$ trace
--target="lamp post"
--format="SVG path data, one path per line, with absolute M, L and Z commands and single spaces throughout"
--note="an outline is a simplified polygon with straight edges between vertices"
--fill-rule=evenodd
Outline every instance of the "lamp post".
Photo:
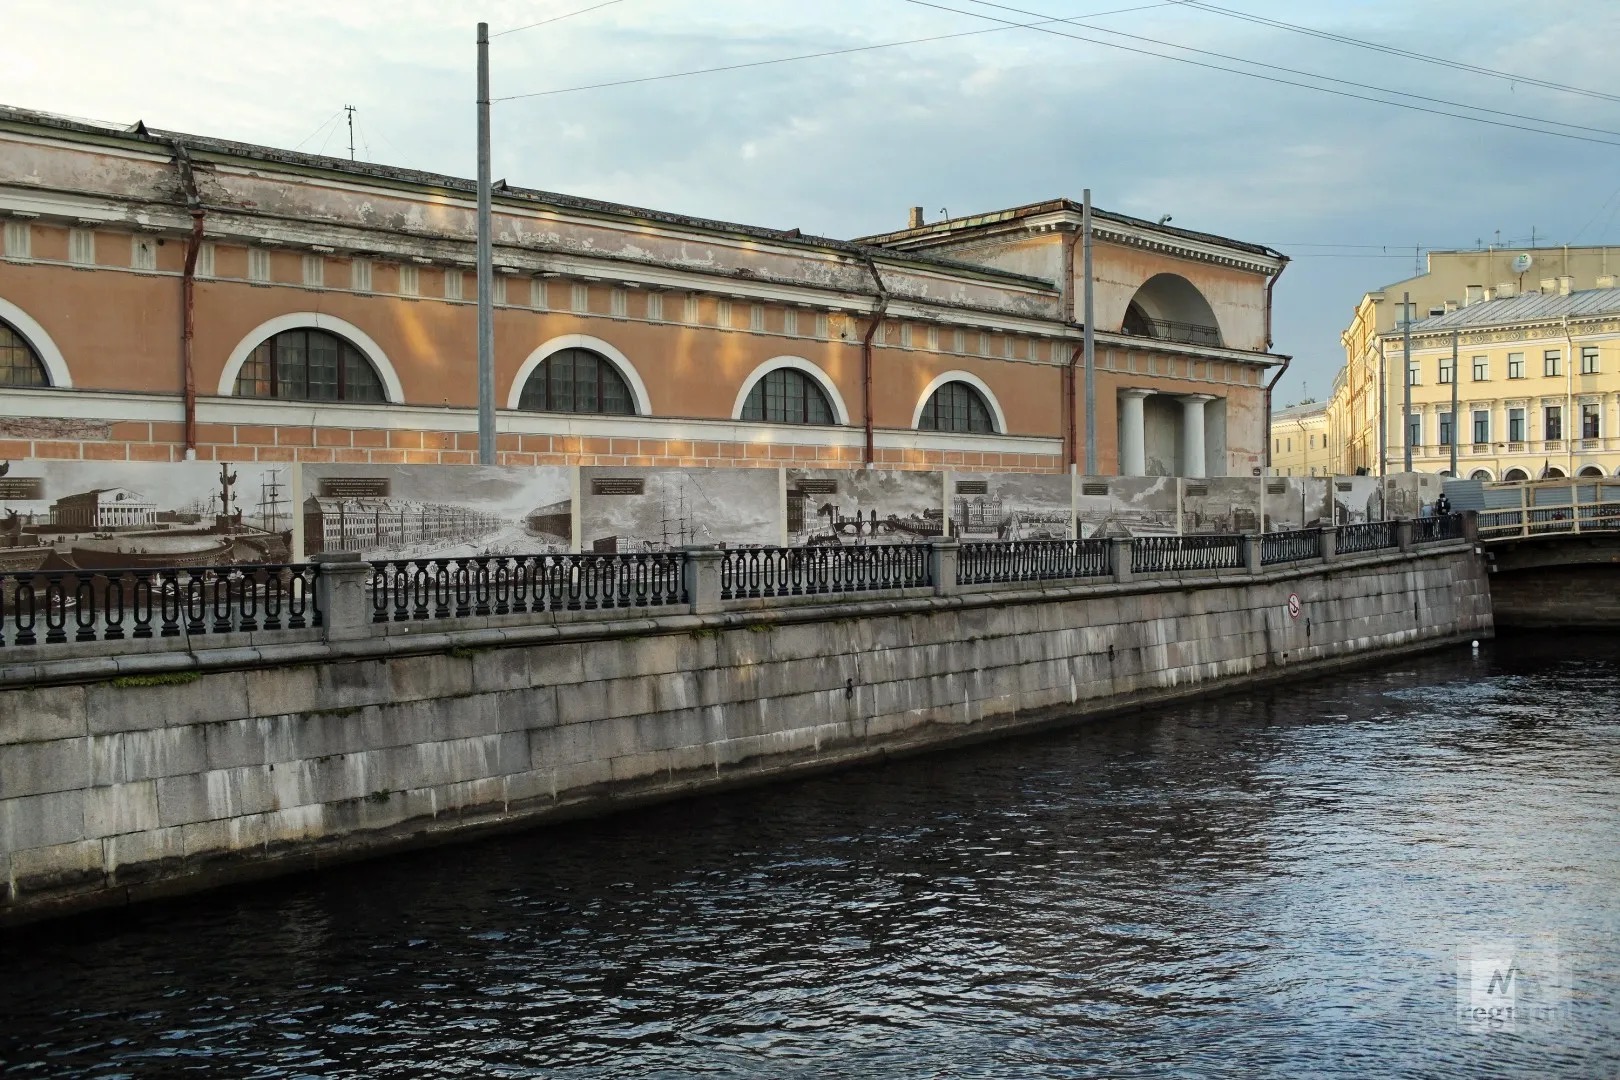
M 479 463 L 485 465 L 496 464 L 495 403 L 493 351 L 493 280 L 491 224 L 491 148 L 488 47 L 489 41 L 488 24 L 480 21 L 477 25 L 477 131 L 478 145 L 476 274 L 477 278 L 477 342 Z

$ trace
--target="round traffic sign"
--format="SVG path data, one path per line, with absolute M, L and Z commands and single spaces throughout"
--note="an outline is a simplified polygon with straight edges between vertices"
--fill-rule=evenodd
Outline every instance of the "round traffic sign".
M 1290 593 L 1287 599 L 1287 607 L 1289 615 L 1296 620 L 1300 616 L 1302 608 L 1301 600 L 1298 595 L 1294 593 Z

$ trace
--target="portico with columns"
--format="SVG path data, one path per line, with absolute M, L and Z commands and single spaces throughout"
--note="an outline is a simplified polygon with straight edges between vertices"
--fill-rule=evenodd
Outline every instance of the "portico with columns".
M 1189 394 L 1144 387 L 1128 387 L 1117 391 L 1118 423 L 1118 473 L 1127 476 L 1158 475 L 1202 478 L 1227 474 L 1224 465 L 1224 399 L 1212 394 L 1196 393 Z M 1209 423 L 1211 410 L 1219 413 L 1216 424 Z M 1216 443 L 1213 455 L 1209 449 L 1213 437 Z M 1212 459 L 1218 463 L 1214 469 L 1209 466 Z

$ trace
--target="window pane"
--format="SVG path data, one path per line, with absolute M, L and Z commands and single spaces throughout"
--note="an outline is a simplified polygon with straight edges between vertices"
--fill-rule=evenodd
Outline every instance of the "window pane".
M 385 402 L 380 380 L 365 357 L 354 347 L 344 343 L 343 347 L 344 363 L 344 381 L 343 396 L 345 400 L 364 402 Z
M 0 384 L 18 386 L 43 386 L 48 385 L 43 366 L 31 348 L 21 335 L 4 323 L 0 323 Z
M 634 411 L 631 395 L 626 381 L 612 364 L 603 362 L 601 366 L 601 389 L 602 393 L 601 410 L 605 414 L 632 415 Z
M 256 347 L 250 354 L 239 373 L 235 391 L 238 396 L 257 397 L 268 397 L 272 395 L 271 373 L 273 358 L 273 343 L 268 341 Z
M 338 396 L 338 375 L 339 341 L 328 335 L 310 331 L 307 335 L 307 363 L 308 397 L 314 400 L 336 400 Z
M 307 334 L 302 331 L 290 331 L 278 335 L 273 339 L 276 359 L 276 371 L 277 397 L 305 399 L 308 395 L 307 366 Z
M 519 409 L 531 411 L 548 411 L 547 391 L 549 372 L 549 361 L 542 361 L 531 373 L 524 386 L 519 398 Z

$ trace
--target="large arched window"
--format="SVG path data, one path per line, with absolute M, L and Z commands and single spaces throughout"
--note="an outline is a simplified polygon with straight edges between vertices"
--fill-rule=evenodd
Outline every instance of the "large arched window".
M 7 323 L 0 321 L 0 385 L 45 387 L 50 385 L 43 362 L 28 341 Z
M 351 343 L 331 333 L 316 329 L 293 329 L 276 333 L 253 349 L 241 367 L 236 383 L 236 396 L 323 401 L 382 402 L 387 400 L 379 377 L 363 353 Z
M 1528 473 L 1524 470 L 1519 468 L 1511 468 L 1503 475 L 1503 480 L 1507 482 L 1523 482 L 1529 479 Z
M 982 395 L 972 386 L 962 380 L 943 383 L 925 402 L 917 425 L 919 429 L 958 432 L 974 432 L 991 433 L 995 431 L 995 424 L 990 410 Z
M 611 361 L 596 352 L 581 348 L 566 348 L 549 355 L 534 368 L 523 387 L 518 405 L 520 410 L 627 415 L 635 414 L 634 398 L 625 380 Z
M 835 423 L 832 405 L 822 388 L 805 373 L 791 368 L 780 368 L 766 373 L 750 391 L 741 411 L 740 419 L 780 423 L 830 425 Z

